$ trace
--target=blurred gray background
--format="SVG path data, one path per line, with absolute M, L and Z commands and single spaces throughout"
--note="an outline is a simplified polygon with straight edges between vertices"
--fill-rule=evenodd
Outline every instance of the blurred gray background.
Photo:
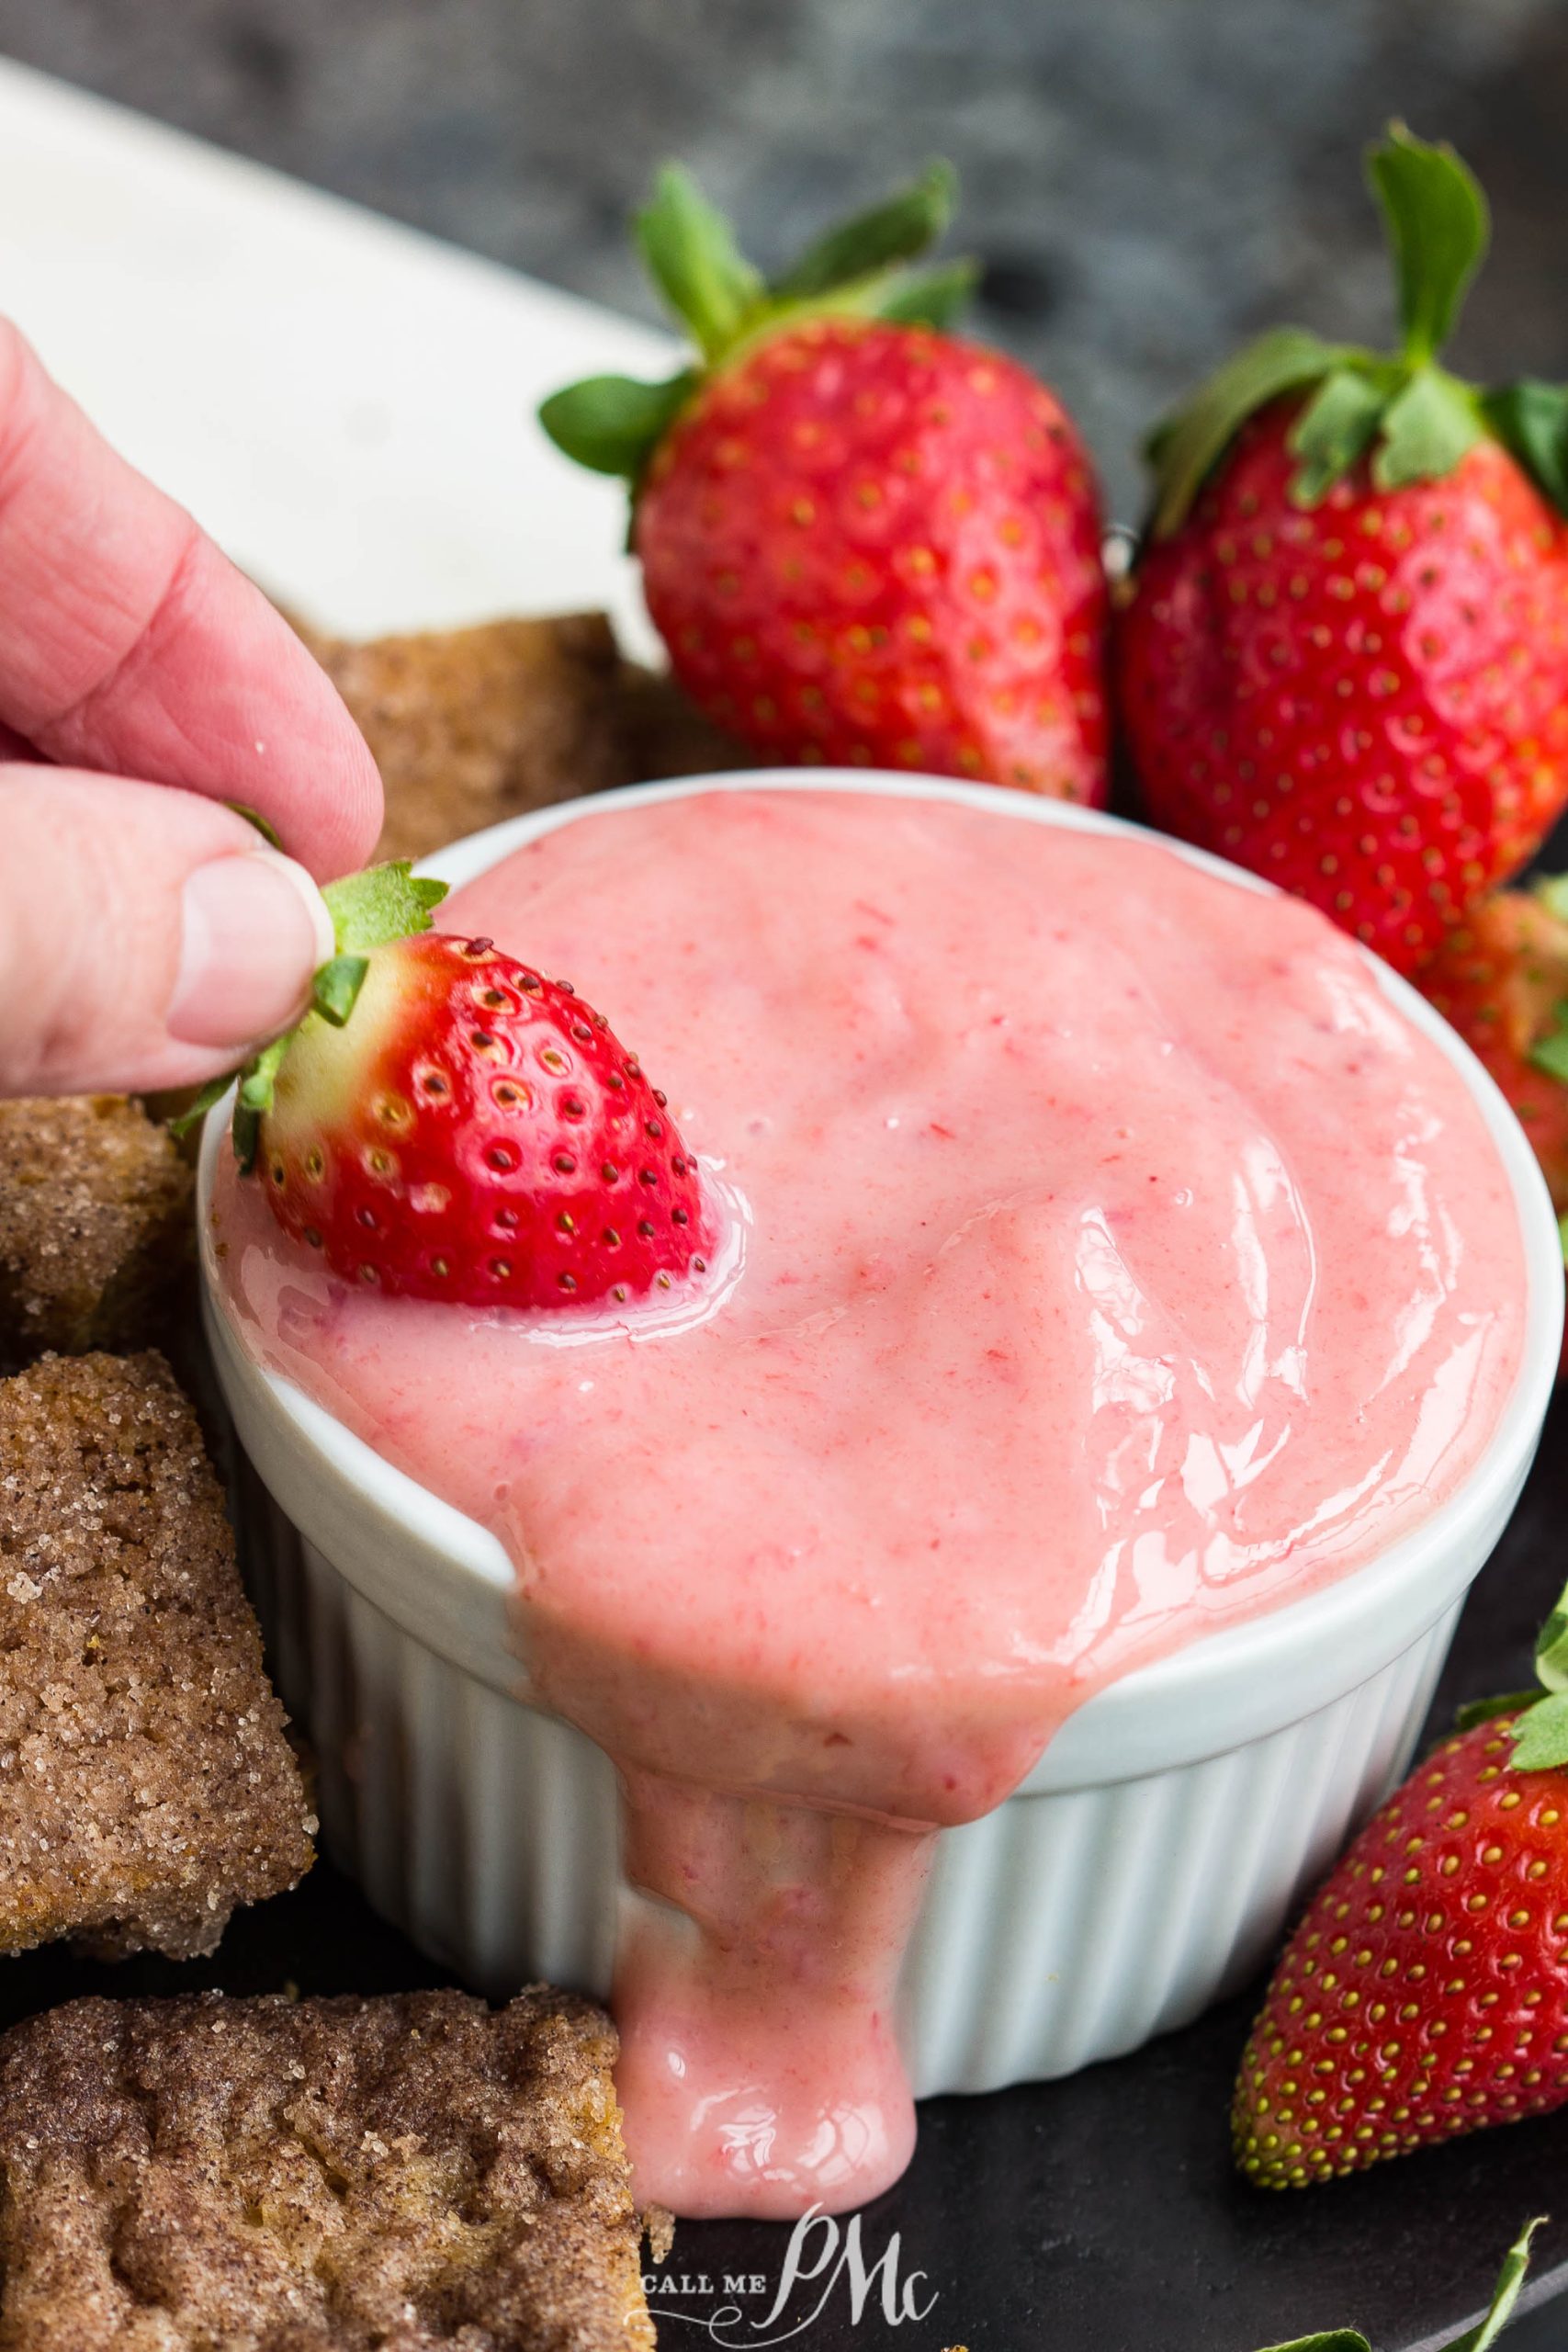
M 817 225 L 940 152 L 964 175 L 959 243 L 987 267 L 976 328 L 1026 357 L 1059 388 L 1089 434 L 1117 512 L 1136 511 L 1139 432 L 1180 390 L 1250 329 L 1289 315 L 1337 335 L 1380 337 L 1388 326 L 1387 281 L 1358 162 L 1363 141 L 1393 113 L 1457 142 L 1483 175 L 1496 211 L 1495 256 L 1470 308 L 1457 358 L 1479 375 L 1568 374 L 1568 6 L 1563 0 L 0 0 L 0 50 L 544 277 L 634 311 L 649 308 L 625 240 L 625 219 L 659 159 L 682 155 L 731 210 L 758 259 L 776 262 Z

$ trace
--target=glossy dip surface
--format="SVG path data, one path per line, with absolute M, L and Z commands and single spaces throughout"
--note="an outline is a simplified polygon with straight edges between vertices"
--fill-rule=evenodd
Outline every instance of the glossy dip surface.
M 1065 1715 L 1102 1683 L 1215 1627 L 1296 1598 L 1363 1563 L 1446 1498 L 1483 1450 L 1519 1365 L 1526 1292 L 1518 1221 L 1502 1165 L 1458 1071 L 1386 1000 L 1363 957 L 1312 910 L 1200 871 L 1155 841 L 1080 832 L 939 801 L 759 789 L 592 811 L 540 837 L 454 896 L 438 919 L 574 982 L 645 1064 L 712 1182 L 730 1235 L 724 1264 L 677 1306 L 528 1318 L 348 1293 L 286 1239 L 227 1161 L 214 1197 L 224 1291 L 250 1346 L 400 1467 L 500 1534 L 517 1567 L 517 1641 L 530 1695 L 584 1727 L 623 1770 L 627 1874 L 645 1894 L 623 1931 L 614 2005 L 625 2041 L 620 2082 L 640 2195 L 688 2214 L 843 2208 L 877 2192 L 908 2161 L 914 2120 L 895 2035 L 897 1966 L 936 1826 L 974 1818 L 1019 1784 Z

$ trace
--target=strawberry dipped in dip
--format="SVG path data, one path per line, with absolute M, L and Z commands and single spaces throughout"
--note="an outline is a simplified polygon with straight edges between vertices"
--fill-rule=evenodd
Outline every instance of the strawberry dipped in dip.
M 795 2215 L 862 2204 L 903 2169 L 915 2128 L 896 2030 L 898 1972 L 937 1827 L 981 1815 L 1020 1784 L 1070 1710 L 1144 1662 L 1352 1573 L 1448 1498 L 1485 1449 L 1519 1367 L 1526 1297 L 1521 1238 L 1506 1173 L 1462 1077 L 1385 997 L 1372 965 L 1316 910 L 1202 869 L 1153 838 L 1052 825 L 956 786 L 886 794 L 768 783 L 592 803 L 534 838 L 435 910 L 442 931 L 378 949 L 347 1026 L 308 1021 L 251 1137 L 254 1174 L 221 1168 L 209 1235 L 221 1301 L 249 1347 L 407 1473 L 497 1533 L 513 1559 L 520 1689 L 588 1732 L 621 1770 L 629 1907 L 614 1985 L 623 2100 L 640 2196 L 686 2214 Z

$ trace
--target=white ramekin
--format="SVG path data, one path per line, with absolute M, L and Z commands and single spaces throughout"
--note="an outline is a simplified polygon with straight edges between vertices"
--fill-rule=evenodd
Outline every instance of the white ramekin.
M 1098 1693 L 1070 1719 L 1022 1788 L 987 1819 L 944 1834 L 904 1975 L 903 2033 L 918 2093 L 976 2091 L 1065 2073 L 1185 2021 L 1256 1966 L 1307 1883 L 1406 1765 L 1465 1594 L 1509 1516 L 1535 1449 L 1558 1362 L 1563 1287 L 1557 1223 L 1524 1134 L 1480 1065 L 1413 989 L 1376 964 L 1385 993 L 1450 1057 L 1477 1101 L 1509 1175 L 1524 1237 L 1530 1291 L 1522 1370 L 1489 1448 L 1458 1493 L 1372 1564 L 1327 1589 L 1206 1638 Z M 313 1736 L 327 1842 L 383 1913 L 475 1985 L 500 1992 L 539 1975 L 605 1994 L 622 1896 L 615 1772 L 578 1731 L 519 1700 L 505 1617 L 512 1570 L 495 1537 L 389 1465 L 291 1385 L 257 1368 L 230 1326 L 208 1262 L 205 1313 L 219 1374 L 246 1457 L 235 1487 L 243 1553 L 285 1698 Z M 1021 820 L 1101 831 L 1132 831 L 1100 815 L 985 787 L 844 771 L 699 778 L 570 803 L 491 829 L 431 861 L 454 884 L 466 881 L 538 833 L 638 800 L 716 790 L 844 790 L 953 800 Z M 211 1119 L 204 1144 L 200 1198 L 205 1216 L 222 1120 Z M 1177 853 L 1260 889 L 1216 860 Z

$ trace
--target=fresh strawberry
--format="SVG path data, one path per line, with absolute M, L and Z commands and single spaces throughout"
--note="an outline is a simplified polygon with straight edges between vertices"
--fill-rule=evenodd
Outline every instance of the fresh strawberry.
M 1096 491 L 1084 445 L 1055 397 L 1013 361 L 942 331 L 970 281 L 964 266 L 911 279 L 902 266 L 942 230 L 951 207 L 952 175 L 939 167 L 912 188 L 826 237 L 770 286 L 740 258 L 727 226 L 683 174 L 666 171 L 638 230 L 652 276 L 697 346 L 693 364 L 662 387 L 600 378 L 555 395 L 540 410 L 545 427 L 570 456 L 629 481 L 647 600 L 680 682 L 714 719 L 772 759 L 936 771 L 1098 804 L 1105 797 L 1104 591 Z
M 1233 2112 L 1237 2165 L 1259 2186 L 1301 2187 L 1464 2132 L 1568 2103 L 1568 1593 L 1537 1645 L 1537 1667 L 1546 1690 L 1466 1710 L 1463 1728 L 1431 1753 L 1359 1835 L 1318 1893 L 1281 1958 L 1243 2058 Z
M 1568 1212 L 1568 877 L 1555 877 L 1527 890 L 1503 892 L 1474 909 L 1437 957 L 1418 977 L 1423 991 L 1478 1055 L 1519 1117 L 1540 1160 L 1559 1215 Z
M 1293 328 L 1269 333 L 1231 362 L 1152 445 L 1158 487 L 1151 529 L 1116 622 L 1119 711 L 1150 813 L 1158 823 L 1300 892 L 1406 971 L 1430 956 L 1475 900 L 1525 861 L 1568 797 L 1568 393 L 1538 383 L 1483 393 L 1441 370 L 1436 358 L 1487 242 L 1485 201 L 1459 159 L 1395 128 L 1370 159 L 1397 262 L 1405 343 L 1392 358 L 1327 343 Z
M 1564 1258 L 1568 1263 L 1568 876 L 1538 882 L 1530 890 L 1504 891 L 1475 908 L 1416 979 L 1423 991 L 1476 1052 L 1517 1115 L 1540 1162 L 1558 1214 Z M 1568 1378 L 1568 1337 L 1565 1331 L 1560 1375 Z
M 397 866 L 378 868 L 327 888 L 341 952 L 317 977 L 314 1011 L 243 1073 L 234 1123 L 241 1169 L 258 1173 L 277 1222 L 342 1278 L 400 1295 L 487 1306 L 551 1308 L 641 1297 L 705 1270 L 714 1232 L 697 1167 L 639 1065 L 567 982 L 549 979 L 483 940 L 432 932 L 427 910 L 443 892 Z

